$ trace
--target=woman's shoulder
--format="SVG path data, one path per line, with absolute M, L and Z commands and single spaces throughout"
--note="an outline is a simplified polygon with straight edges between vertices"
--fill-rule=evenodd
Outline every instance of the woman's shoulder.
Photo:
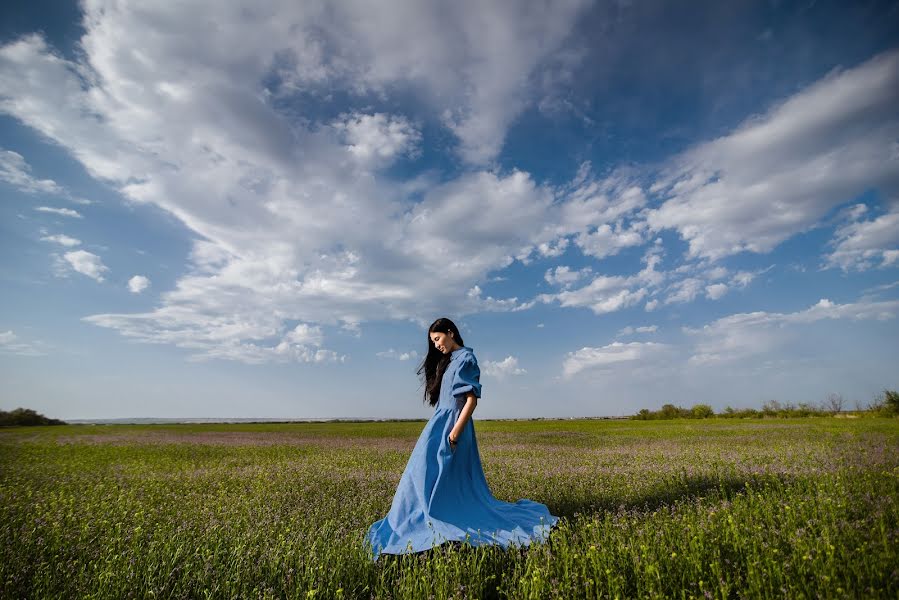
M 467 346 L 463 346 L 454 353 L 453 359 L 459 362 L 473 362 L 477 363 L 477 359 L 474 353 L 473 349 Z

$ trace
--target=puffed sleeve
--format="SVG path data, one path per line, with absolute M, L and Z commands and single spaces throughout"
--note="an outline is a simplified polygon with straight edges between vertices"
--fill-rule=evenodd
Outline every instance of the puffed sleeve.
M 476 358 L 472 355 L 468 355 L 462 359 L 461 363 L 454 376 L 452 384 L 452 394 L 454 397 L 466 394 L 470 391 L 473 391 L 476 397 L 481 398 L 481 385 L 479 381 L 480 372 Z

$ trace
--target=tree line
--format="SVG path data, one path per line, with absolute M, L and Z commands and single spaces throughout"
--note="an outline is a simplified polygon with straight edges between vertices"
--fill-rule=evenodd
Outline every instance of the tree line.
M 6 411 L 0 410 L 0 426 L 21 426 L 44 425 L 64 425 L 66 421 L 47 417 L 31 409 L 19 407 L 11 411 Z
M 790 403 L 781 403 L 776 400 L 770 400 L 764 403 L 761 409 L 747 408 L 738 409 L 728 406 L 720 413 L 715 413 L 709 404 L 696 404 L 689 408 L 674 405 L 669 403 L 654 411 L 644 408 L 630 418 L 637 420 L 649 420 L 687 418 L 698 419 L 714 417 L 739 418 L 832 416 L 844 412 L 845 402 L 841 394 L 831 393 L 824 401 L 816 405 L 805 403 L 794 404 Z M 853 413 L 864 413 L 876 416 L 899 416 L 899 392 L 885 389 L 879 394 L 865 407 L 857 406 Z

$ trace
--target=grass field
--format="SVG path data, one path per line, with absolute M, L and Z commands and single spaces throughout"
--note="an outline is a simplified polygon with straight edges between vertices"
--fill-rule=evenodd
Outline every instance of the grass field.
M 496 498 L 511 501 L 526 497 L 546 504 L 563 519 L 545 544 L 509 549 L 441 546 L 420 554 L 369 560 L 361 544 L 368 526 L 388 512 L 396 485 L 424 422 L 69 426 L 4 429 L 0 433 L 0 591 L 4 598 L 627 598 L 793 598 L 899 598 L 899 420 L 878 418 L 728 419 L 657 421 L 482 421 L 474 419 L 487 479 Z

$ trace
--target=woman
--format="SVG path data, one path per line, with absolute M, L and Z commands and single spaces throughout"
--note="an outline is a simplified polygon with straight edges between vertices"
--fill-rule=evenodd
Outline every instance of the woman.
M 417 441 L 397 488 L 388 515 L 370 526 L 366 539 L 375 561 L 381 553 L 396 554 L 421 551 L 448 541 L 467 541 L 470 545 L 497 544 L 507 548 L 511 543 L 528 546 L 532 540 L 544 540 L 558 520 L 543 504 L 524 499 L 511 503 L 496 499 L 490 491 L 482 467 L 471 415 L 481 395 L 480 372 L 474 352 L 465 345 L 455 324 L 447 318 L 436 319 L 428 330 L 428 352 L 418 372 L 425 374 L 425 401 L 436 408 Z

